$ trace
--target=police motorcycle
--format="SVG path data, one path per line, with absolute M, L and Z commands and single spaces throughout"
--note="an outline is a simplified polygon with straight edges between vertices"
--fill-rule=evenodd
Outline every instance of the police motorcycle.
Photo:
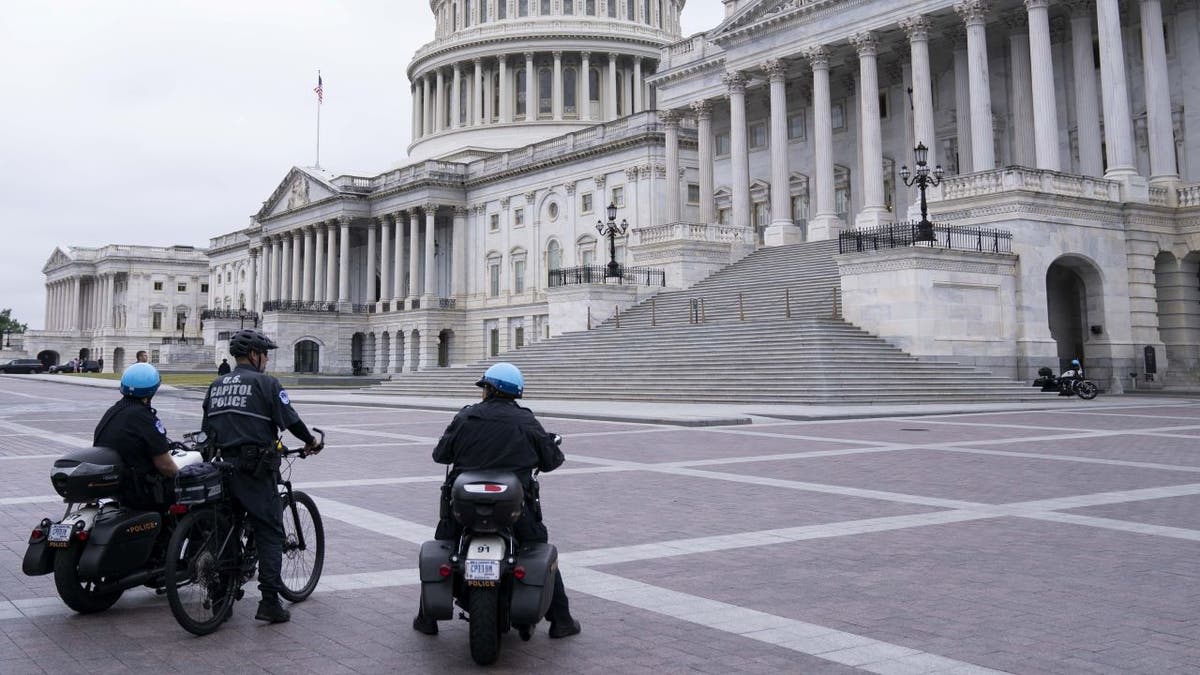
M 481 665 L 489 665 L 498 659 L 502 635 L 515 626 L 522 640 L 529 641 L 536 624 L 544 617 L 550 606 L 558 563 L 557 549 L 549 543 L 522 543 L 515 538 L 513 528 L 527 501 L 527 495 L 519 477 L 511 471 L 482 470 L 461 472 L 449 487 L 449 514 L 462 528 L 459 540 L 428 540 L 420 548 L 421 614 L 436 620 L 451 620 L 455 603 L 467 613 L 459 617 L 469 621 L 469 643 L 472 660 Z M 539 510 L 537 473 L 534 469 L 528 498 L 531 509 Z M 555 436 L 556 443 L 561 444 L 561 436 Z M 443 498 L 443 510 L 448 501 Z
M 1082 400 L 1093 400 L 1098 394 L 1098 386 L 1092 381 L 1084 378 L 1078 361 L 1072 361 L 1072 367 L 1062 372 L 1060 376 L 1055 376 L 1050 368 L 1044 366 L 1038 370 L 1039 377 L 1034 381 L 1033 386 L 1040 387 L 1042 392 L 1058 392 L 1064 396 L 1078 395 Z
M 37 576 L 53 573 L 58 595 L 68 607 L 81 614 L 96 613 L 110 608 L 126 590 L 143 585 L 163 592 L 165 547 L 176 521 L 175 514 L 125 507 L 117 499 L 126 481 L 145 480 L 131 473 L 114 448 L 90 447 L 71 451 L 53 463 L 51 484 L 67 505 L 64 516 L 56 521 L 46 517 L 32 530 L 22 564 L 24 575 Z M 205 433 L 185 433 L 183 442 L 170 442 L 170 453 L 181 474 L 191 474 L 208 459 Z M 144 482 L 143 487 L 148 490 L 172 490 L 171 481 Z

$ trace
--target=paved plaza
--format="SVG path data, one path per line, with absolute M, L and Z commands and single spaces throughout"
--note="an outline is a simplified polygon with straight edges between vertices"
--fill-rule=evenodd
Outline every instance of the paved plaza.
M 543 500 L 581 636 L 551 641 L 543 623 L 530 643 L 506 635 L 496 672 L 618 673 L 739 672 L 1163 673 L 1200 671 L 1200 400 L 1128 396 L 1066 403 L 1057 409 L 808 421 L 749 416 L 750 425 L 686 426 L 564 417 L 544 418 L 546 428 L 563 434 L 567 464 L 542 479 Z M 422 636 L 408 627 L 417 603 L 417 552 L 435 524 L 441 468 L 429 459 L 433 445 L 453 413 L 444 409 L 392 408 L 295 393 L 306 422 L 328 431 L 328 451 L 294 465 L 293 481 L 316 498 L 328 533 L 325 572 L 315 595 L 293 608 L 291 623 L 269 626 L 253 620 L 256 592 L 251 585 L 229 621 L 214 635 L 197 639 L 174 623 L 165 599 L 145 589 L 130 591 L 107 613 L 76 616 L 56 597 L 52 577 L 24 577 L 19 568 L 29 530 L 44 516 L 63 513 L 48 480 L 50 465 L 65 450 L 90 444 L 93 426 L 116 392 L 32 378 L 0 377 L 0 673 L 441 673 L 471 671 L 466 621 L 444 622 L 439 637 Z M 201 408 L 194 393 L 169 392 L 155 399 L 159 414 L 175 437 L 198 426 Z

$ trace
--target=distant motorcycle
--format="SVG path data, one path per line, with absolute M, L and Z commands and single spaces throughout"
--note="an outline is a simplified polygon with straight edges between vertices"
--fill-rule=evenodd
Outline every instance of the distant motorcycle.
M 1044 367 L 1039 370 L 1039 377 L 1034 381 L 1033 386 L 1040 387 L 1043 392 L 1055 391 L 1062 393 L 1078 395 L 1082 400 L 1093 400 L 1098 394 L 1098 386 L 1093 382 L 1082 377 L 1080 373 L 1073 369 L 1064 371 L 1061 375 L 1055 376 L 1050 368 Z

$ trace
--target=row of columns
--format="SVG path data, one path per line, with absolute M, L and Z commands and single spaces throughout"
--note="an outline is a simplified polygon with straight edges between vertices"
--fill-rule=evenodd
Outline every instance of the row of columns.
M 681 28 L 678 21 L 679 11 L 674 5 L 677 0 L 657 0 L 651 4 L 643 0 L 638 0 L 631 6 L 624 0 L 575 0 L 569 9 L 566 2 L 556 2 L 549 13 L 541 13 L 538 0 L 477 0 L 474 4 L 461 0 L 453 3 L 445 2 L 439 10 L 437 32 L 440 37 L 449 37 L 461 27 L 465 28 L 507 19 L 528 19 L 536 17 L 585 18 L 609 18 L 655 26 L 672 34 L 679 34 Z M 521 13 L 521 3 L 525 3 L 525 12 Z
M 109 273 L 90 277 L 90 283 L 85 286 L 83 277 L 77 276 L 46 284 L 46 330 L 83 330 L 106 329 L 114 327 L 114 302 L 116 286 L 116 274 Z
M 509 64 L 510 54 L 492 58 L 476 58 L 470 63 L 458 63 L 417 76 L 412 84 L 413 124 L 413 139 L 446 131 L 495 123 L 532 122 L 540 120 L 539 107 L 540 99 L 535 52 L 523 52 L 524 70 L 525 110 L 519 116 L 517 109 L 518 83 L 515 70 Z M 593 64 L 602 67 L 599 121 L 608 121 L 647 109 L 648 102 L 642 56 L 624 57 L 616 53 L 594 56 L 589 52 L 580 52 L 565 63 L 563 51 L 553 51 L 550 119 L 561 121 L 568 117 L 564 86 L 564 68 L 575 67 L 575 113 L 569 118 L 584 121 L 593 121 L 591 106 L 592 95 L 590 73 Z M 626 72 L 622 110 L 618 106 L 617 70 Z M 467 111 L 459 110 L 465 87 Z M 499 74 L 500 91 L 496 96 L 494 72 Z M 623 68 L 619 61 L 627 57 L 632 65 Z
M 1137 174 L 1133 151 L 1133 134 L 1117 0 L 1095 0 L 1101 59 L 1101 89 L 1098 93 L 1093 64 L 1090 1 L 1073 2 L 1072 33 L 1080 154 L 1083 174 L 1100 175 L 1100 124 L 1094 101 L 1103 98 L 1107 178 L 1121 180 Z M 1016 96 L 1017 136 L 1031 134 L 1025 153 L 1037 169 L 1062 170 L 1048 13 L 1049 0 L 1025 0 L 1025 15 L 1016 25 L 1022 29 L 1012 38 Z M 994 136 L 986 39 L 987 1 L 966 0 L 954 6 L 966 29 L 965 53 L 956 60 L 955 77 L 968 102 L 959 100 L 959 112 L 970 111 L 959 123 L 960 154 L 971 162 L 959 172 L 995 169 Z M 877 74 L 878 40 L 872 31 L 849 36 L 858 56 L 859 112 L 863 202 L 855 224 L 860 227 L 876 225 L 887 216 L 883 187 L 883 157 Z M 1177 180 L 1160 0 L 1140 0 L 1151 164 L 1151 182 Z M 817 44 L 803 52 L 811 68 L 814 123 L 813 164 L 815 215 L 809 221 L 810 239 L 831 237 L 841 225 L 835 213 L 829 47 Z M 762 66 L 770 90 L 772 221 L 766 236 L 768 245 L 798 241 L 799 231 L 791 220 L 787 131 L 786 67 L 780 60 L 769 61 Z M 930 148 L 930 164 L 937 163 L 929 50 L 930 20 L 916 15 L 899 22 L 908 39 L 911 55 L 914 141 Z M 749 160 L 747 151 L 745 93 L 749 77 L 744 71 L 725 74 L 729 103 L 733 225 L 750 227 Z M 702 222 L 713 222 L 711 102 L 706 100 L 691 105 L 699 126 L 700 192 Z M 681 116 L 674 110 L 661 116 L 666 127 L 668 179 L 668 221 L 679 220 L 678 131 Z

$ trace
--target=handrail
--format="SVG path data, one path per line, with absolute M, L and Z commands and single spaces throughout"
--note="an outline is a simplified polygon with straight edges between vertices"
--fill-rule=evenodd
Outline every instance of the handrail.
M 875 227 L 841 232 L 838 239 L 839 253 L 863 252 L 920 246 L 946 249 L 1008 254 L 1012 252 L 1012 233 L 1001 229 L 933 224 L 934 241 L 917 241 L 918 224 L 914 222 L 888 224 Z

